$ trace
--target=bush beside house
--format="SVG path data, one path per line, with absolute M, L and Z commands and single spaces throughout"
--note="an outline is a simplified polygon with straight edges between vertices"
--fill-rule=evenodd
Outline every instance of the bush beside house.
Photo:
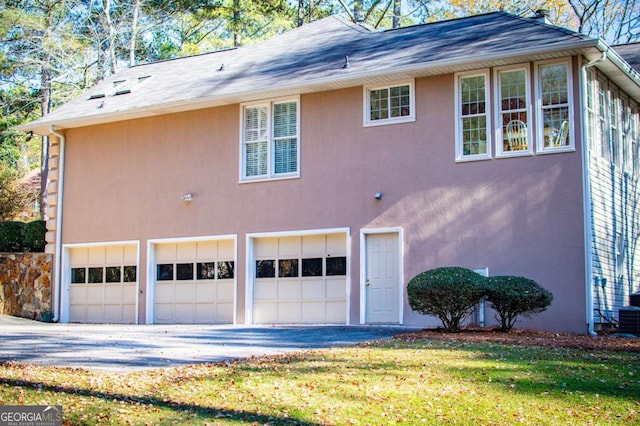
M 486 295 L 491 307 L 496 311 L 496 318 L 501 322 L 501 330 L 508 333 L 513 327 L 519 315 L 528 316 L 542 312 L 551 304 L 553 297 L 549 291 L 543 288 L 533 280 L 524 277 L 514 276 L 496 276 L 487 278 L 487 288 Z
M 485 278 L 481 275 L 468 269 L 460 267 L 442 267 L 423 272 L 414 277 L 408 284 L 407 288 L 409 303 L 412 309 L 423 314 L 436 316 L 441 320 L 445 329 L 449 332 L 460 332 L 460 322 L 472 312 L 485 293 Z
M 442 267 L 420 273 L 409 282 L 407 288 L 409 303 L 412 309 L 426 315 L 434 315 L 440 319 L 445 330 L 449 332 L 458 332 L 462 321 L 471 314 L 480 302 L 485 297 L 496 312 L 496 319 L 500 321 L 502 332 L 510 332 L 519 316 L 529 316 L 543 311 L 551 304 L 553 297 L 551 293 L 529 278 L 514 276 L 498 276 L 487 278 L 471 270 L 460 267 Z
M 0 222 L 0 252 L 16 253 L 23 252 L 44 252 L 46 242 L 45 237 L 47 231 L 45 221 L 39 220 L 26 223 L 13 221 Z

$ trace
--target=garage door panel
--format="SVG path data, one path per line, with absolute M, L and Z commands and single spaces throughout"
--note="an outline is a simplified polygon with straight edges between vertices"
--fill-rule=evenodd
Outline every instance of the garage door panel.
M 195 293 L 195 284 L 191 283 L 177 283 L 175 290 L 175 299 L 176 303 L 190 302 L 194 302 L 196 300 Z
M 346 323 L 346 311 L 343 309 L 337 312 L 338 308 L 346 306 L 346 285 L 347 279 L 344 268 L 340 269 L 340 260 L 335 257 L 346 257 L 346 235 L 343 233 L 301 236 L 257 238 L 252 239 L 254 258 L 249 260 L 249 265 L 255 265 L 260 261 L 272 261 L 275 266 L 275 278 L 267 278 L 263 276 L 253 281 L 253 323 Z M 327 310 L 326 304 L 332 300 L 340 304 Z M 292 263 L 299 266 L 298 270 L 285 268 Z
M 233 303 L 220 303 L 216 305 L 217 309 L 217 323 L 229 323 L 233 321 Z
M 104 305 L 100 304 L 93 305 L 89 304 L 87 307 L 87 313 L 86 318 L 88 323 L 100 323 L 104 322 Z
M 345 321 L 346 311 L 346 302 L 327 302 L 325 307 L 326 317 L 328 322 L 341 323 Z
M 135 302 L 136 296 L 137 296 L 136 285 L 133 283 L 127 283 L 129 284 L 124 284 L 122 287 L 122 291 L 123 299 L 124 301 Z
M 234 283 L 230 280 L 224 280 L 228 282 L 219 282 L 217 285 L 217 300 L 220 302 L 233 302 L 234 294 Z
M 168 284 L 164 283 L 162 284 L 156 284 L 155 293 L 155 298 L 157 303 L 172 302 L 174 299 L 175 289 L 175 285 L 172 283 Z
M 270 302 L 256 302 L 254 305 L 254 321 L 257 323 L 274 323 L 278 321 L 277 308 L 277 304 Z
M 104 308 L 104 314 L 105 322 L 110 323 L 121 323 L 123 320 L 122 309 L 122 305 L 106 305 Z
M 70 314 L 71 322 L 85 322 L 87 321 L 86 316 L 86 306 L 85 304 L 81 305 L 76 305 L 72 304 L 71 306 L 70 304 Z
M 176 303 L 174 306 L 174 317 L 177 323 L 193 323 L 194 319 L 194 307 L 192 303 L 186 303 L 188 304 L 180 303 Z
M 72 285 L 69 292 L 70 303 L 71 305 L 82 304 L 86 304 L 87 298 L 87 290 L 86 286 L 82 285 Z
M 302 322 L 311 323 L 325 322 L 324 306 L 324 302 L 303 302 L 301 312 L 302 319 L 301 317 Z
M 88 265 L 95 266 L 104 265 L 106 261 L 106 247 L 89 247 L 88 250 Z
M 174 315 L 174 304 L 156 304 L 154 308 L 154 312 L 155 322 L 161 322 L 165 323 L 172 320 Z
M 277 322 L 284 323 L 296 323 L 301 321 L 300 313 L 300 305 L 297 303 L 280 302 L 277 306 L 278 318 Z
M 217 258 L 221 260 L 230 260 L 235 259 L 235 248 L 233 239 L 226 241 L 218 241 L 218 253 Z
M 235 262 L 235 240 L 204 240 L 175 243 L 163 243 L 154 245 L 155 260 L 156 265 L 163 264 L 171 265 L 175 273 L 173 280 L 168 282 L 156 281 L 154 292 L 154 322 L 173 323 L 233 323 L 233 312 L 228 316 L 225 308 L 221 310 L 221 304 L 233 304 L 235 279 L 219 279 L 219 262 Z M 180 274 L 180 267 L 189 269 L 186 265 L 192 265 L 193 275 Z M 184 280 L 179 278 L 188 278 Z
M 123 305 L 122 309 L 123 319 L 123 323 L 135 323 L 136 311 L 135 305 Z
M 321 235 L 314 235 L 312 236 L 306 236 L 302 237 L 302 256 L 308 257 L 323 256 L 325 252 L 325 236 Z
M 195 307 L 195 316 L 194 323 L 214 323 L 216 318 L 216 303 L 198 303 Z
M 256 300 L 269 300 L 277 298 L 277 287 L 275 281 L 261 281 L 256 283 L 254 289 L 254 293 Z
M 346 291 L 346 279 L 328 279 L 326 283 L 326 297 L 330 299 L 343 299 Z
M 121 245 L 108 245 L 85 247 L 72 247 L 67 250 L 73 281 L 69 285 L 69 321 L 74 322 L 105 323 L 136 323 L 135 310 L 137 295 L 136 282 L 123 283 L 124 275 L 110 272 L 122 271 L 127 267 L 130 272 L 132 267 L 138 269 L 138 252 L 136 244 L 125 244 Z M 129 273 L 125 277 L 134 277 L 138 274 Z M 99 282 L 86 282 L 90 280 L 98 280 Z M 101 274 L 91 273 L 101 271 Z M 112 282 L 117 280 L 121 282 Z
M 216 289 L 217 291 L 217 286 L 215 282 L 198 282 L 195 286 L 196 295 L 196 299 L 198 302 L 198 304 L 209 302 L 214 302 L 217 300 Z
M 104 289 L 104 299 L 106 304 L 112 304 L 116 303 L 121 304 L 123 299 L 122 285 L 106 285 Z
M 300 297 L 300 281 L 280 281 L 278 284 L 278 300 L 298 300 Z
M 87 286 L 87 300 L 89 304 L 95 303 L 104 299 L 104 285 L 92 284 Z

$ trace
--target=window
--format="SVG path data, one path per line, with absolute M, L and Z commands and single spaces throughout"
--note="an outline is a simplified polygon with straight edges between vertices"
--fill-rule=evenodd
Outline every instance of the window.
M 86 283 L 86 268 L 72 268 L 71 271 L 71 283 L 74 284 Z
M 281 178 L 299 177 L 299 115 L 298 100 L 286 100 L 275 102 L 246 105 L 242 107 L 242 181 L 250 181 Z
M 610 86 L 609 88 L 607 108 L 609 113 L 608 121 L 609 129 L 609 151 L 611 155 L 611 162 L 617 165 L 620 165 L 620 154 L 619 133 L 618 128 L 619 122 L 618 93 L 615 87 Z
M 364 88 L 365 93 L 364 98 L 364 126 L 372 126 L 408 122 L 415 121 L 415 105 L 414 98 L 413 81 L 405 81 L 383 86 L 369 86 Z
M 569 61 L 559 63 L 544 63 L 538 65 L 537 74 L 537 90 L 540 107 L 538 111 L 538 152 L 555 152 L 561 150 L 573 149 L 570 95 L 569 90 L 572 86 L 570 75 Z M 593 104 L 593 99 L 587 99 L 587 103 Z
M 488 84 L 488 70 L 481 73 L 467 74 L 457 74 L 456 79 L 456 120 L 457 124 L 456 131 L 456 160 L 479 159 L 490 159 L 489 118 L 490 105 L 487 94 Z
M 630 107 L 629 128 L 629 137 L 630 141 L 629 143 L 631 151 L 630 155 L 632 164 L 632 173 L 637 177 L 640 173 L 640 155 L 638 139 L 639 138 L 638 131 L 638 108 L 636 104 L 632 103 Z
M 103 283 L 104 281 L 104 268 L 102 267 L 89 267 L 88 270 L 88 283 Z
M 530 100 L 528 79 L 529 71 L 528 67 L 518 67 L 520 68 L 499 69 L 496 75 L 497 100 L 498 104 L 497 110 L 498 138 L 496 144 L 496 152 L 498 156 L 510 156 L 530 153 L 531 128 L 529 118 Z

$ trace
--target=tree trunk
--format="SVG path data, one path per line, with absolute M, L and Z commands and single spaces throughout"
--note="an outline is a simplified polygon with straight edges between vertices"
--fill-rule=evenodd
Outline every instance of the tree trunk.
M 393 0 L 393 11 L 392 28 L 396 29 L 400 27 L 401 9 L 401 0 Z
M 135 53 L 136 42 L 137 30 L 139 11 L 142 4 L 144 0 L 136 0 L 134 7 L 132 20 L 129 53 L 129 65 L 131 66 L 135 65 L 136 60 Z
M 240 0 L 233 0 L 232 21 L 232 29 L 234 42 L 234 47 L 241 47 L 241 4 Z
M 303 26 L 304 22 L 304 14 L 305 10 L 304 0 L 299 0 L 298 3 L 298 7 L 297 26 L 299 27 Z

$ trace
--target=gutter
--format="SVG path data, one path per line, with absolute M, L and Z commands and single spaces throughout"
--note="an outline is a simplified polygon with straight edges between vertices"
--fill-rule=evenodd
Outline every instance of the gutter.
M 58 187 L 56 213 L 56 236 L 55 243 L 54 276 L 53 285 L 54 283 L 54 311 L 53 322 L 58 322 L 60 317 L 61 307 L 60 298 L 61 294 L 62 276 L 61 266 L 62 244 L 62 222 L 64 182 L 65 150 L 66 139 L 64 134 L 57 132 L 53 123 L 50 127 L 50 132 L 59 139 L 60 147 L 58 170 Z
M 605 46 L 600 57 L 593 60 L 581 66 L 581 81 L 580 90 L 582 109 L 582 138 L 583 200 L 584 217 L 585 265 L 586 314 L 586 318 L 588 326 L 588 334 L 595 337 L 597 334 L 594 329 L 593 298 L 593 282 L 592 249 L 591 228 L 593 220 L 591 212 L 591 190 L 589 170 L 590 158 L 590 148 L 586 137 L 588 129 L 587 122 L 588 113 L 587 108 L 587 69 L 605 61 L 607 57 L 609 49 Z

